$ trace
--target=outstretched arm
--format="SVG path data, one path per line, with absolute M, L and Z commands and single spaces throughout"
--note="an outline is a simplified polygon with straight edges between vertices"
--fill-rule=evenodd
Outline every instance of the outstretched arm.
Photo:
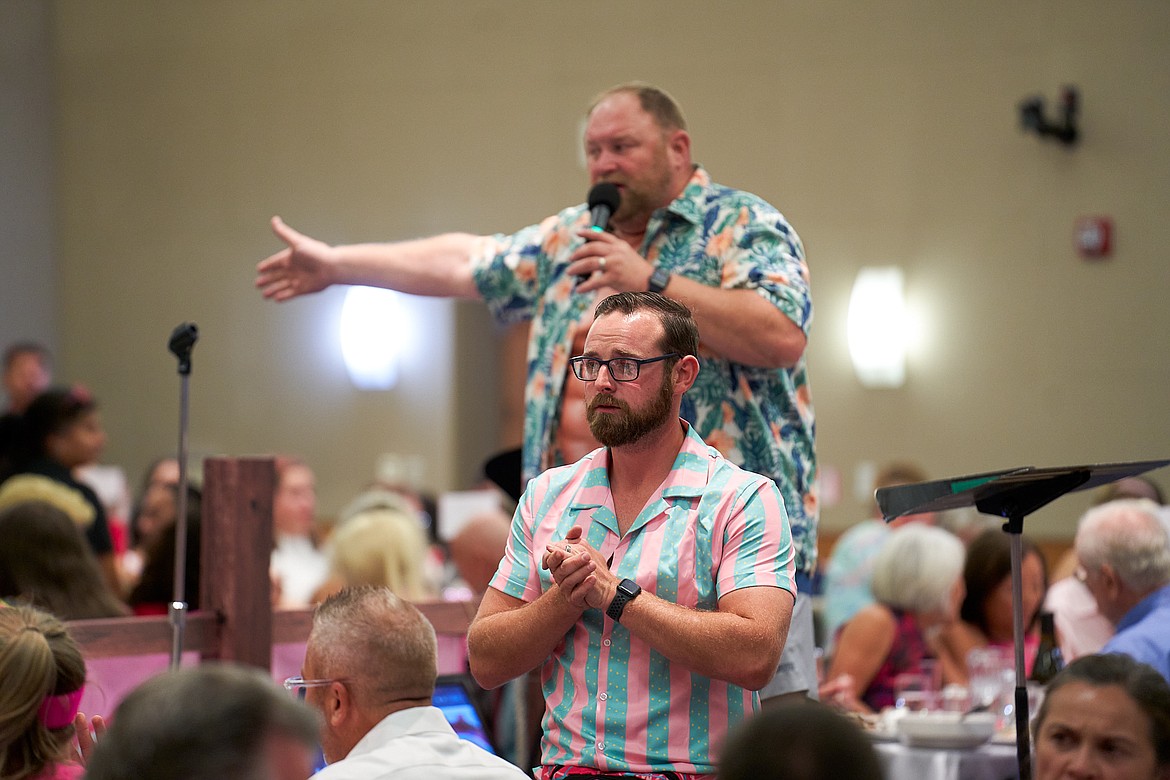
M 416 295 L 473 298 L 480 297 L 471 272 L 471 256 L 477 237 L 469 234 L 453 233 L 404 242 L 332 246 L 300 233 L 287 225 L 278 217 L 273 217 L 271 224 L 274 232 L 287 246 L 258 264 L 256 284 L 266 298 L 281 301 L 318 292 L 336 284 L 379 287 Z

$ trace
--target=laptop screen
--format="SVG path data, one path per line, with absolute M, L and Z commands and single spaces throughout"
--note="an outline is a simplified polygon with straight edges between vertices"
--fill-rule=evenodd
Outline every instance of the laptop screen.
M 442 675 L 437 679 L 432 704 L 442 711 L 446 719 L 458 736 L 494 754 L 496 751 L 490 739 L 482 715 L 471 694 L 473 682 L 465 675 Z

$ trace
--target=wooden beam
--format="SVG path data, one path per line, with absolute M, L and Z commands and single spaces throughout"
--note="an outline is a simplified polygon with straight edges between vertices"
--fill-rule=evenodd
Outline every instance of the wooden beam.
M 207 458 L 204 467 L 204 481 L 201 576 L 201 608 L 217 613 L 223 621 L 218 657 L 269 669 L 273 634 L 269 565 L 273 542 L 272 507 L 275 484 L 274 458 L 258 458 Z
M 168 654 L 172 651 L 173 633 L 169 616 L 141 616 L 70 621 L 68 625 L 70 633 L 82 648 L 87 659 L 152 654 Z M 219 619 L 215 613 L 201 610 L 188 613 L 184 641 L 185 649 L 198 652 L 205 656 L 213 656 L 219 653 Z

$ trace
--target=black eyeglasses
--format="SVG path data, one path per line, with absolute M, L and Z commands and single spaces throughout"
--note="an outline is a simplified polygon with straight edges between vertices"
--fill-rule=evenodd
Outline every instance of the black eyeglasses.
M 583 356 L 573 357 L 569 361 L 577 378 L 583 381 L 595 381 L 599 375 L 601 367 L 605 365 L 613 380 L 621 382 L 632 381 L 638 378 L 641 365 L 679 357 L 679 353 L 669 353 L 663 355 L 643 359 L 624 357 L 613 358 L 606 360 Z

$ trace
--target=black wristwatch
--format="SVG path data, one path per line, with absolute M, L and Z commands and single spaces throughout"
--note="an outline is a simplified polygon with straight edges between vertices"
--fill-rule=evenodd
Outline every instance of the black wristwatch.
M 649 278 L 648 285 L 648 291 L 661 294 L 668 285 L 670 281 L 671 273 L 662 267 L 656 267 Z
M 641 593 L 641 589 L 639 585 L 632 580 L 627 578 L 620 581 L 616 590 L 615 596 L 606 610 L 606 615 L 616 622 L 620 622 L 620 619 L 627 604 Z

